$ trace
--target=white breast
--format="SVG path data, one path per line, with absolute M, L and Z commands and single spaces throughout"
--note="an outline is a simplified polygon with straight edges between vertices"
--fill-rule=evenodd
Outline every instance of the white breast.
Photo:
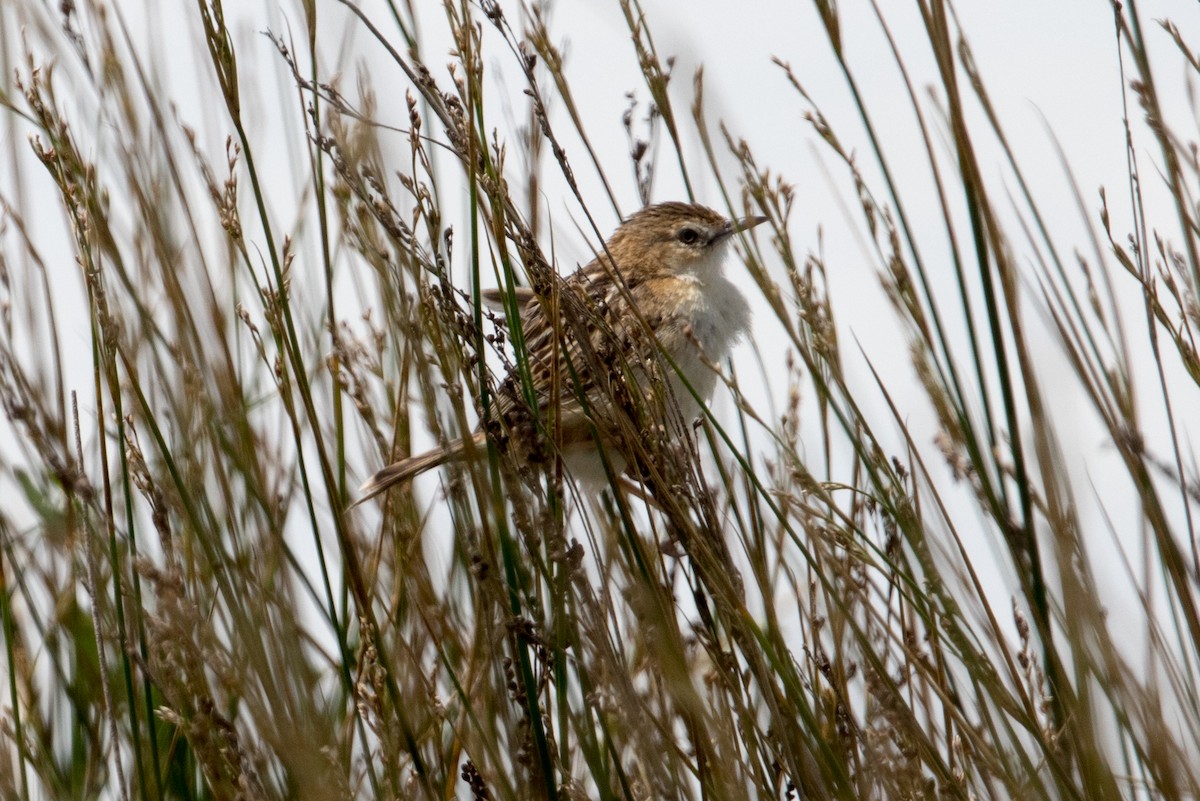
M 692 321 L 692 338 L 700 347 L 687 347 L 676 363 L 690 385 L 706 401 L 711 397 L 717 377 L 708 362 L 719 364 L 728 356 L 736 342 L 748 329 L 750 317 L 749 305 L 740 290 L 721 273 L 722 252 L 716 252 L 712 257 L 697 265 L 686 278 L 693 290 L 682 302 L 689 307 L 683 316 Z M 686 418 L 699 413 L 699 406 L 677 376 L 672 376 L 672 382 L 676 397 Z

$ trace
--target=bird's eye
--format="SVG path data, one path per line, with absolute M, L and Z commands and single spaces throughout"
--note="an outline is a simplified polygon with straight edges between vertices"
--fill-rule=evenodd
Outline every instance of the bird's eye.
M 680 242 L 686 245 L 695 245 L 700 239 L 700 233 L 693 228 L 687 227 L 679 231 L 677 237 Z

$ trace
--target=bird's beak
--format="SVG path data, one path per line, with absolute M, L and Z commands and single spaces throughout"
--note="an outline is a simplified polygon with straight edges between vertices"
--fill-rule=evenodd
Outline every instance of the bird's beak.
M 748 230 L 768 220 L 766 216 L 751 216 L 731 221 L 721 228 L 711 241 L 714 242 L 722 240 L 736 233 Z
M 763 223 L 768 221 L 768 217 L 764 216 L 751 216 L 732 221 L 730 225 L 730 233 L 734 233 L 748 230 Z

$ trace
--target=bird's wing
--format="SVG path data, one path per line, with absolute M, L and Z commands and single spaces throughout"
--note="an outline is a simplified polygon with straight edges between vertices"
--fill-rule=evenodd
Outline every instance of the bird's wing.
M 560 427 L 567 430 L 582 416 L 598 423 L 612 413 L 617 394 L 632 388 L 621 378 L 633 371 L 646 373 L 656 361 L 654 341 L 639 318 L 629 312 L 630 300 L 640 309 L 639 296 L 647 292 L 658 277 L 653 275 L 623 279 L 603 262 L 594 261 L 562 281 L 554 300 L 533 297 L 522 307 L 522 332 L 536 408 L 540 410 L 556 407 Z M 501 389 L 498 410 L 505 421 L 520 409 L 528 409 L 519 376 L 509 375 Z M 635 385 L 644 381 L 635 377 Z

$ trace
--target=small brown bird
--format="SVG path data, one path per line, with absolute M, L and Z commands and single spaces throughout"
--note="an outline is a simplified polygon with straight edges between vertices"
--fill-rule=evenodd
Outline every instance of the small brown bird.
M 664 375 L 684 420 L 690 420 L 701 411 L 695 396 L 708 399 L 718 378 L 711 365 L 722 360 L 749 325 L 749 307 L 741 292 L 721 272 L 727 245 L 733 235 L 766 221 L 765 216 L 731 220 L 704 206 L 671 202 L 645 207 L 627 219 L 608 240 L 603 254 L 561 282 L 557 320 L 543 312 L 545 302 L 528 289 L 519 290 L 516 300 L 540 421 L 551 408 L 557 420 L 555 444 L 570 475 L 580 480 L 604 479 L 603 457 L 617 473 L 626 465 L 619 446 L 605 434 L 614 429 L 606 413 L 613 408 L 614 375 L 629 377 L 643 393 L 652 394 Z M 427 470 L 465 455 L 468 441 L 461 439 L 385 467 L 364 483 L 357 505 Z M 486 430 L 513 430 L 531 416 L 519 377 L 510 374 L 501 385 L 492 411 L 501 428 L 482 424 L 469 442 L 482 447 Z M 656 346 L 678 367 L 657 370 Z M 503 308 L 503 298 L 498 290 L 483 294 L 489 305 Z M 582 309 L 584 320 L 568 319 L 568 309 Z M 593 433 L 599 431 L 604 453 L 602 458 Z

